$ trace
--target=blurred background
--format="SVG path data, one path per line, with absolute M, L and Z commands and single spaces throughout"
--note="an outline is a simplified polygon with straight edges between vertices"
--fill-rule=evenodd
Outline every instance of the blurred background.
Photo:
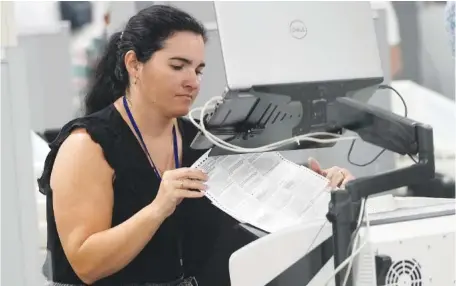
M 103 1 L 25 1 L 7 2 L 1 1 L 2 26 L 2 178 L 10 178 L 10 186 L 2 179 L 2 227 L 10 227 L 11 234 L 4 239 L 24 245 L 29 242 L 20 237 L 20 233 L 27 233 L 31 248 L 20 246 L 21 255 L 17 255 L 14 248 L 4 249 L 2 232 L 2 256 L 9 251 L 15 256 L 11 261 L 11 277 L 24 266 L 28 269 L 41 269 L 44 260 L 46 239 L 45 210 L 45 197 L 38 193 L 30 176 L 39 177 L 48 150 L 47 146 L 66 122 L 82 114 L 81 105 L 88 84 L 88 80 L 110 34 L 122 30 L 127 20 L 142 8 L 159 3 L 177 6 L 192 14 L 202 21 L 209 31 L 206 59 L 207 65 L 200 94 L 194 106 L 199 106 L 210 98 L 221 94 L 225 86 L 224 70 L 217 35 L 217 26 L 212 2 L 163 1 L 159 2 L 143 1 L 115 2 Z M 445 1 L 415 2 L 407 1 L 371 1 L 385 75 L 385 81 L 399 91 L 407 102 L 410 118 L 433 125 L 435 138 L 437 169 L 443 176 L 454 178 L 455 124 L 455 68 L 449 34 L 446 26 Z M 387 152 L 372 165 L 360 168 L 348 165 L 346 158 L 347 145 L 341 144 L 330 150 L 305 151 L 298 154 L 283 154 L 295 161 L 306 161 L 308 156 L 316 157 L 324 165 L 341 165 L 354 170 L 355 175 L 363 176 L 412 163 L 409 159 L 400 158 Z M 373 97 L 372 103 L 402 115 L 403 109 L 400 99 L 386 91 Z M 361 161 L 369 161 L 378 148 L 360 143 L 354 156 Z M 36 244 L 31 240 L 34 235 L 39 236 L 39 254 L 33 259 Z M 17 215 L 21 219 L 4 221 L 5 215 Z M 25 128 L 31 132 L 21 135 L 16 131 Z M 19 161 L 31 167 L 27 170 L 21 167 Z M 4 167 L 10 170 L 9 176 L 3 173 Z M 13 283 L 1 283 L 5 285 L 24 285 Z
M 128 2 L 90 1 L 19 1 L 14 3 L 14 18 L 19 44 L 23 48 L 31 90 L 41 93 L 46 98 L 42 103 L 34 102 L 43 108 L 31 112 L 35 113 L 42 112 L 43 116 L 34 118 L 33 129 L 48 136 L 52 129 L 58 129 L 65 120 L 77 114 L 81 99 L 84 95 L 87 81 L 109 35 L 114 31 L 121 30 L 128 19 L 140 9 L 156 3 L 167 3 L 169 2 L 133 1 Z M 385 11 L 386 35 L 391 55 L 391 79 L 396 80 L 409 80 L 423 87 L 454 101 L 455 97 L 455 87 L 454 82 L 455 74 L 448 34 L 446 30 L 444 13 L 446 2 L 372 1 L 373 10 Z M 172 5 L 179 7 L 191 13 L 203 22 L 210 32 L 212 39 L 209 44 L 207 55 L 211 70 L 220 73 L 216 66 L 221 63 L 216 54 L 217 45 L 215 16 L 211 2 L 171 1 Z M 220 75 L 209 75 L 205 81 L 197 104 L 203 102 L 215 92 L 221 89 Z M 46 100 L 55 96 L 58 100 L 48 104 Z M 47 89 L 53 89 L 55 94 L 49 94 Z M 39 73 L 44 70 L 47 76 Z M 40 91 L 36 86 L 43 86 Z M 47 85 L 47 81 L 55 83 Z M 33 96 L 37 101 L 39 96 Z

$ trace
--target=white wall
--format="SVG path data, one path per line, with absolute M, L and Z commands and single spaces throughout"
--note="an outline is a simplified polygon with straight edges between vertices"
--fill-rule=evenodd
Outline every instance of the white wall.
M 454 61 L 451 50 L 449 36 L 445 28 L 445 22 L 444 13 L 445 5 L 441 4 L 431 4 L 419 3 L 419 13 L 420 45 L 421 47 L 420 51 L 421 61 L 422 85 L 444 95 L 445 96 L 454 100 L 455 98 L 455 74 Z
M 110 16 L 110 24 L 108 28 L 108 35 L 111 35 L 116 32 L 123 30 L 123 29 L 130 17 L 134 16 L 137 13 L 135 1 L 114 1 L 109 4 Z
M 45 27 L 54 26 L 60 21 L 60 14 L 58 1 L 14 1 L 15 9 L 15 18 L 19 28 L 26 29 L 30 27 L 43 26 Z M 110 5 L 110 1 L 92 1 L 93 16 L 94 22 L 98 23 L 103 21 L 103 15 Z
M 17 23 L 19 29 L 26 29 L 32 26 L 43 26 L 47 27 L 56 25 L 60 20 L 58 5 L 58 1 L 14 1 L 15 9 L 15 16 Z

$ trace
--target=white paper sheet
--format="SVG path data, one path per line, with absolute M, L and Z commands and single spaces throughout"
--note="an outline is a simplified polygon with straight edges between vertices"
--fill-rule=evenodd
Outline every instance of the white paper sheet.
M 285 159 L 277 152 L 272 152 L 211 157 L 208 156 L 209 150 L 192 167 L 200 169 L 208 173 L 209 179 L 207 183 L 208 187 L 206 194 L 213 204 L 240 222 L 246 222 L 268 232 L 274 232 L 292 225 L 324 219 L 327 212 L 330 199 L 330 194 L 327 188 L 328 180 L 305 167 L 297 165 Z

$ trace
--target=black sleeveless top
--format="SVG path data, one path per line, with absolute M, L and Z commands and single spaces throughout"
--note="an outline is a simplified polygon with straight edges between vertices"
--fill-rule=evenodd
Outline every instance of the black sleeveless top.
M 114 202 L 112 213 L 112 228 L 127 220 L 140 210 L 152 202 L 156 195 L 159 187 L 159 181 L 154 172 L 133 132 L 114 106 L 110 106 L 94 114 L 73 120 L 64 126 L 57 137 L 50 145 L 51 150 L 46 160 L 42 177 L 38 180 L 40 191 L 47 196 L 47 247 L 48 253 L 43 271 L 48 280 L 68 284 L 83 284 L 74 272 L 65 255 L 57 232 L 53 209 L 52 191 L 50 187 L 50 177 L 56 155 L 62 143 L 75 128 L 84 128 L 95 142 L 102 147 L 105 158 L 115 172 L 113 180 Z M 183 275 L 199 277 L 213 251 L 216 240 L 223 228 L 231 228 L 236 222 L 212 205 L 207 198 L 184 200 L 177 208 L 173 215 L 166 219 L 153 237 L 135 259 L 120 271 L 93 284 L 99 286 L 107 285 L 112 286 L 137 283 L 158 283 L 174 281 Z M 190 167 L 204 152 L 191 149 L 190 145 L 198 130 L 188 120 L 179 118 L 178 124 L 182 137 L 182 167 Z M 184 267 L 179 263 L 182 256 Z

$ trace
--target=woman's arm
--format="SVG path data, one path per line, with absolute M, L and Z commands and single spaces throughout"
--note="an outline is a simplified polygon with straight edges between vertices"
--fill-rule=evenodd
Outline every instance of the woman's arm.
M 153 236 L 166 217 L 152 204 L 146 207 L 125 222 L 115 227 L 111 228 L 113 201 L 112 179 L 114 172 L 105 159 L 101 147 L 92 140 L 85 130 L 77 130 L 70 135 L 61 146 L 55 161 L 51 177 L 51 187 L 53 191 L 53 202 L 54 212 L 58 233 L 65 253 L 74 271 L 83 282 L 89 284 L 120 270 L 133 260 Z

